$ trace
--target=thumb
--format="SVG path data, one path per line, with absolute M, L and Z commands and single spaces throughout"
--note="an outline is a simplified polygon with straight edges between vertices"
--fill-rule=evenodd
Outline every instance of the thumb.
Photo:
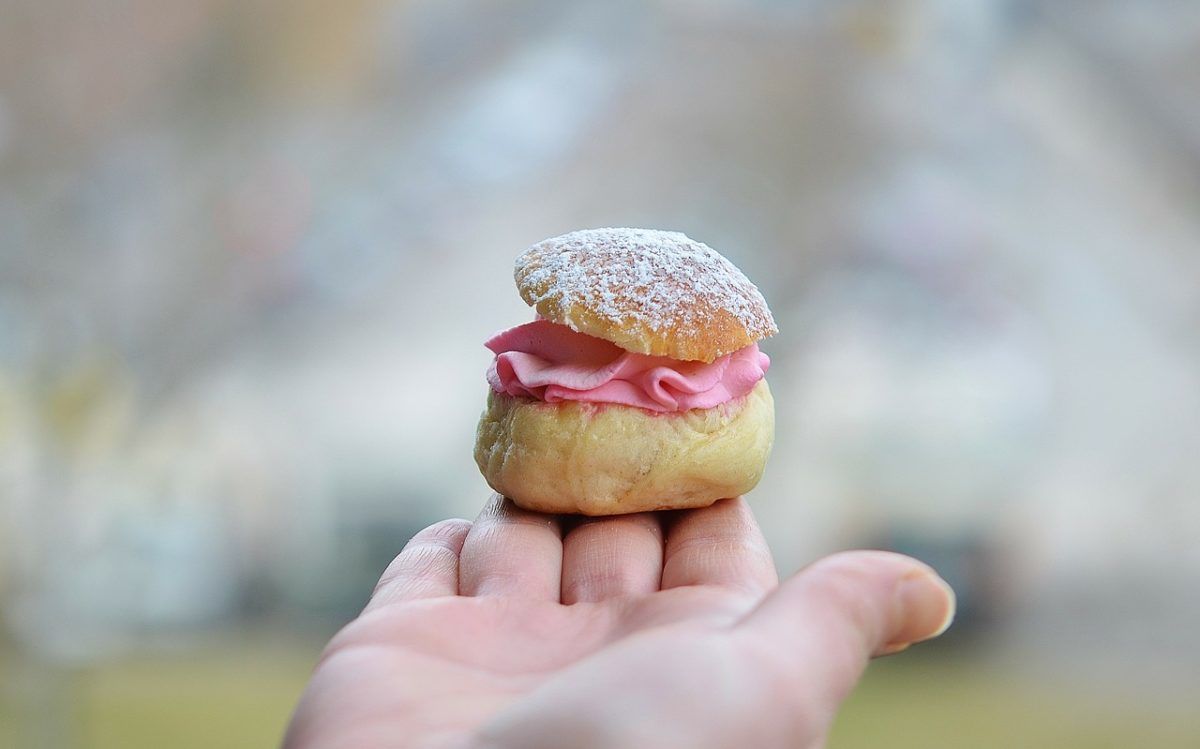
M 955 613 L 955 596 L 949 585 L 930 567 L 910 557 L 883 551 L 856 551 L 836 554 L 817 561 L 787 580 L 743 619 L 737 628 L 748 635 L 748 640 L 774 654 L 776 668 L 789 693 L 803 704 L 810 720 L 814 709 L 822 719 L 832 720 L 837 707 L 859 680 L 870 656 L 899 652 L 911 644 L 936 637 L 948 628 Z

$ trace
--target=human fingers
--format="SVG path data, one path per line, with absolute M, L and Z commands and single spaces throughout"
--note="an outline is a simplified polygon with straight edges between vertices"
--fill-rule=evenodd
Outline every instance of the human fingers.
M 790 695 L 802 709 L 791 712 L 811 723 L 832 720 L 838 706 L 859 680 L 870 656 L 898 652 L 909 645 L 938 636 L 950 625 L 956 608 L 953 590 L 927 565 L 903 555 L 879 551 L 842 552 L 819 560 L 787 580 L 735 626 L 743 645 L 762 656 L 767 672 L 781 681 L 777 693 Z
M 771 554 L 752 512 L 743 498 L 723 499 L 709 507 L 679 512 L 667 525 L 661 589 L 697 585 L 713 585 L 762 593 L 774 587 L 778 580 Z
M 456 595 L 458 591 L 459 573 L 459 556 L 472 523 L 462 519 L 447 519 L 434 524 L 415 534 L 399 554 L 388 566 L 374 590 L 365 610 L 370 611 L 399 601 Z
M 563 549 L 561 525 L 557 517 L 523 510 L 499 494 L 494 494 L 475 521 L 465 540 L 460 556 L 459 573 L 459 593 L 468 596 L 503 595 L 559 601 Z
M 659 517 L 652 513 L 638 513 L 611 517 L 587 519 L 569 531 L 563 541 L 561 600 L 564 604 L 598 601 L 616 597 L 651 593 L 659 589 L 663 563 L 663 534 Z

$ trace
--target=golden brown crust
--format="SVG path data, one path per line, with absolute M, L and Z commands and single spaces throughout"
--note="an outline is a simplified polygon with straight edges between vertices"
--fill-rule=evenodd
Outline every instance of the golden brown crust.
M 538 243 L 519 256 L 514 277 L 521 297 L 546 319 L 611 342 L 629 351 L 677 359 L 709 362 L 778 332 L 762 294 L 736 267 L 712 249 L 677 232 L 633 229 L 597 229 L 574 232 Z
M 489 392 L 488 403 L 479 424 L 474 457 L 489 485 L 524 508 L 541 512 L 607 515 L 644 511 L 700 507 L 750 491 L 760 480 L 773 441 L 774 425 L 773 401 L 765 379 L 743 398 L 717 407 L 664 415 L 616 404 L 547 403 Z

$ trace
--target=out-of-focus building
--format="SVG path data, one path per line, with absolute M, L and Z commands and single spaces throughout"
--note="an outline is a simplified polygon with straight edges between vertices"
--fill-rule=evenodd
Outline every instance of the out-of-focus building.
M 780 417 L 776 456 L 753 501 L 785 569 L 840 546 L 883 541 L 943 555 L 993 618 L 992 649 L 1018 644 L 1027 657 L 1190 668 L 1197 662 L 1200 490 L 1200 345 L 1195 334 L 1200 236 L 1200 107 L 1194 95 L 1200 8 L 1165 2 L 1049 3 L 914 1 L 836 3 L 128 3 L 107 11 L 47 2 L 0 26 L 0 608 L 16 639 L 56 655 L 84 657 L 146 642 L 148 633 L 198 630 L 282 610 L 319 628 L 354 611 L 375 573 L 413 530 L 444 515 L 474 513 L 486 491 L 470 457 L 474 423 L 484 398 L 485 336 L 530 315 L 510 285 L 511 258 L 530 242 L 581 226 L 636 225 L 680 229 L 726 253 L 762 286 L 783 332 L 767 344 Z

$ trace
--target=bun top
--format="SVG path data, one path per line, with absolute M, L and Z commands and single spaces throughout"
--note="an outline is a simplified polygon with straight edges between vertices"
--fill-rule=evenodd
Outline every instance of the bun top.
M 735 266 L 711 248 L 678 232 L 621 228 L 607 228 L 576 231 L 535 244 L 518 257 L 515 266 L 516 285 L 522 298 L 547 320 L 611 342 L 628 351 L 679 360 L 710 362 L 778 332 L 762 294 Z

